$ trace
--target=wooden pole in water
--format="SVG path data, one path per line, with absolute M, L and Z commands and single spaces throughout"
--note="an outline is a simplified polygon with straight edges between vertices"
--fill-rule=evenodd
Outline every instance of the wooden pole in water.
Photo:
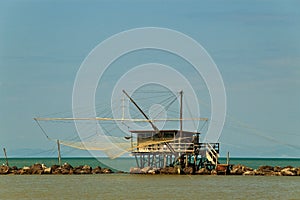
M 180 93 L 180 128 L 179 143 L 179 158 L 181 155 L 181 151 L 182 151 L 181 147 L 181 143 L 183 128 L 183 120 L 182 122 L 183 115 L 182 110 L 183 112 L 183 92 L 182 90 L 178 93 Z
M 183 115 L 183 91 L 180 91 L 180 140 L 182 138 L 183 124 L 183 119 L 182 121 Z
M 58 162 L 61 167 L 62 163 L 61 165 L 61 159 L 60 146 L 59 140 L 57 140 L 58 152 Z
M 227 165 L 229 165 L 229 160 L 230 162 L 229 157 L 229 150 L 227 153 Z
M 9 166 L 7 155 L 6 150 L 4 147 L 3 149 L 6 162 L 6 166 Z

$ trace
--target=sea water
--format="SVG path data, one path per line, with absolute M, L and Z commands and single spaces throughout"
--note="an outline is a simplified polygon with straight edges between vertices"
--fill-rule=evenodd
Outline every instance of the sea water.
M 0 199 L 157 199 L 253 199 L 300 199 L 300 177 L 290 177 L 250 176 L 214 176 L 160 175 L 141 175 L 119 174 L 100 174 L 96 175 L 8 175 L 0 176 Z
M 100 174 L 96 175 L 4 175 L 0 176 L 0 199 L 300 199 L 300 177 L 288 177 L 282 176 L 278 177 L 272 176 L 204 176 L 197 175 L 193 176 L 187 175 L 141 175 L 119 174 Z M 232 163 L 241 163 L 255 168 L 260 165 L 300 166 L 300 160 L 296 159 L 231 159 Z M 53 164 L 57 164 L 57 159 L 49 158 L 23 158 L 21 159 L 9 159 L 10 165 L 15 165 L 19 167 L 25 166 L 29 166 L 36 162 L 40 163 L 44 163 L 49 166 Z M 93 167 L 104 164 L 100 161 L 105 161 L 106 157 L 101 159 L 87 158 L 65 158 L 62 162 L 67 162 L 74 166 L 87 164 Z M 121 165 L 126 165 L 134 160 L 131 158 L 121 158 L 114 161 Z

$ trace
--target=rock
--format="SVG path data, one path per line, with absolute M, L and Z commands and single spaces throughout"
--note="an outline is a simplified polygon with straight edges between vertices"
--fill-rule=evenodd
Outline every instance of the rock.
M 235 167 L 239 168 L 244 172 L 249 171 L 253 171 L 253 169 L 244 165 L 238 165 Z M 234 170 L 234 167 L 233 168 Z
M 155 170 L 152 169 L 148 171 L 148 174 L 156 174 Z
M 265 166 L 261 166 L 256 170 L 255 174 L 258 175 L 265 176 L 263 175 L 271 176 L 278 175 L 278 173 L 275 173 L 274 169 L 275 170 L 278 172 L 280 168 L 281 167 L 275 167 L 275 168 L 271 166 L 267 165 L 263 165 Z
M 11 166 L 13 167 L 8 168 L 13 171 L 14 170 L 18 170 L 18 167 L 16 166 Z
M 113 171 L 112 170 L 108 168 L 105 168 L 101 170 L 101 173 L 108 174 L 113 173 Z
M 298 169 L 294 167 L 290 169 L 292 170 L 291 171 L 297 174 Z
M 266 165 L 267 166 L 261 166 L 256 170 L 263 172 L 265 174 L 270 174 L 272 171 L 273 173 L 274 167 Z
M 232 170 L 234 170 L 238 168 L 242 168 L 244 166 L 240 164 L 236 164 L 238 165 L 234 165 L 232 168 Z
M 33 174 L 42 174 L 44 170 L 43 169 L 42 164 L 37 163 L 33 165 L 30 167 L 30 173 Z
M 281 170 L 281 174 L 284 176 L 296 176 L 297 174 L 298 173 L 294 171 L 293 168 L 285 168 Z
M 205 168 L 203 168 L 199 169 L 197 172 L 196 170 L 196 174 L 201 175 L 210 175 L 211 174 L 211 170 L 210 172 L 209 170 Z
M 243 171 L 247 172 L 245 171 L 254 171 L 254 169 L 246 166 L 242 166 L 244 167 L 243 168 L 242 167 Z
M 178 169 L 179 169 L 181 168 L 173 167 L 164 167 L 166 168 L 162 168 L 160 171 L 161 174 L 178 174 Z
M 84 170 L 92 170 L 92 167 L 88 165 L 85 165 L 81 168 Z
M 141 169 L 137 167 L 131 167 L 130 170 L 130 174 L 141 174 Z
M 245 171 L 242 170 L 242 168 L 235 168 L 231 170 L 230 173 L 230 174 L 235 175 L 242 175 Z
M 65 175 L 69 174 L 73 174 L 73 172 L 72 168 L 69 169 L 65 168 L 61 168 L 60 171 L 61 174 Z
M 59 167 L 54 170 L 52 170 L 52 173 L 55 174 L 62 174 L 62 169 L 63 168 Z
M 31 174 L 31 168 L 26 166 L 24 166 L 24 167 L 18 170 L 18 172 L 20 175 L 27 174 Z
M 86 165 L 82 166 L 79 166 L 74 168 L 73 171 L 74 174 L 91 174 L 92 170 L 92 168 L 90 166 Z
M 0 174 L 8 174 L 10 170 L 10 168 L 8 166 L 4 165 L 3 164 L 0 168 Z
M 42 164 L 42 168 L 45 169 L 48 167 L 44 164 Z
M 194 169 L 191 167 L 185 167 L 183 170 L 184 174 L 191 174 L 189 175 L 194 174 Z
M 154 168 L 150 170 L 149 169 L 148 174 L 159 174 L 160 173 L 160 169 L 158 168 Z
M 88 165 L 84 165 L 82 168 L 81 174 L 91 174 L 92 170 L 92 169 L 93 168 Z
M 274 171 L 269 174 L 272 176 L 282 176 L 281 172 L 276 172 Z
M 73 174 L 73 168 L 70 164 L 66 163 L 65 162 L 62 166 L 56 165 L 54 165 L 52 166 L 50 172 L 51 170 L 53 174 L 61 174 L 65 175 L 69 174 Z
M 275 166 L 273 169 L 274 172 L 280 172 L 283 168 L 279 166 Z
M 44 174 L 51 174 L 52 172 L 52 168 L 50 167 L 44 169 Z
M 300 167 L 298 167 L 297 170 L 297 176 L 300 176 Z
M 92 174 L 100 174 L 102 170 L 100 166 L 98 166 L 93 169 L 92 170 Z
M 17 172 L 19 172 L 18 168 L 15 166 L 11 167 L 10 168 L 9 173 L 14 174 L 20 174 Z
M 61 166 L 55 165 L 51 167 L 52 174 L 61 174 L 65 175 L 69 174 L 73 174 L 73 168 L 68 166 L 64 166 L 64 165 L 60 167 Z
M 169 170 L 168 172 L 169 168 L 167 167 L 163 167 L 165 168 L 161 168 L 160 173 L 163 174 L 169 174 Z
M 248 175 L 252 175 L 251 176 L 255 175 L 255 171 L 251 170 L 253 171 L 247 171 L 242 174 L 246 176 Z
M 218 174 L 217 170 L 213 169 L 211 172 L 211 175 L 217 175 Z
M 81 174 L 82 168 L 84 166 L 78 166 L 73 168 L 73 173 L 76 174 Z
M 152 170 L 153 168 L 149 166 L 145 167 L 141 169 L 141 173 L 146 174 L 150 171 L 148 170 Z
M 247 171 L 253 171 L 253 169 L 243 165 L 237 164 L 239 165 L 234 165 L 231 170 L 230 173 L 230 174 L 235 175 L 242 175 Z
M 64 163 L 61 167 L 64 169 L 69 170 L 74 168 L 69 164 L 67 163 Z
M 74 169 L 72 167 L 69 171 L 69 174 L 74 174 Z
M 18 170 L 17 166 L 13 166 L 9 168 L 11 169 L 9 170 Z
M 61 168 L 60 167 L 59 165 L 52 165 L 51 167 L 51 171 L 54 172 L 55 172 L 57 168 Z
M 262 176 L 266 175 L 265 174 L 264 172 L 258 170 L 254 170 L 255 175 Z

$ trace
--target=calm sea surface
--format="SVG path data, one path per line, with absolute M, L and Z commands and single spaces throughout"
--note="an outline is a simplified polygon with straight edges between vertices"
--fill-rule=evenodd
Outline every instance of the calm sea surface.
M 283 199 L 300 199 L 300 177 L 281 177 L 247 176 L 209 176 L 167 175 L 141 175 L 119 174 L 97 175 L 6 175 L 0 176 L 0 199 L 184 199 Z M 260 165 L 300 166 L 300 160 L 296 159 L 230 159 L 233 164 L 241 163 L 255 168 Z M 43 163 L 49 166 L 57 163 L 57 159 L 45 158 L 29 158 L 24 159 L 9 159 L 10 165 L 15 165 L 19 167 L 28 166 L 36 162 Z M 102 162 L 109 164 L 108 159 L 104 158 L 98 160 L 90 158 L 71 158 L 62 160 L 74 166 L 88 164 L 94 167 L 99 165 L 104 166 Z M 126 168 L 129 163 L 133 163 L 133 159 L 123 158 L 114 160 L 119 165 L 125 165 L 120 168 Z
M 18 175 L 0 176 L 0 199 L 300 199 L 300 177 L 259 177 L 237 176 L 208 176 L 146 175 L 113 174 L 105 175 Z

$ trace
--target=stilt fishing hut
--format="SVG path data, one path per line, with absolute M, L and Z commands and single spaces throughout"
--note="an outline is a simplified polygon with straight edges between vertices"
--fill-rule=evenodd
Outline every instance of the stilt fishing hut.
M 137 167 L 142 168 L 149 166 L 159 168 L 178 165 L 182 168 L 188 167 L 192 167 L 196 170 L 205 167 L 211 169 L 215 168 L 218 163 L 219 151 L 219 143 L 200 143 L 200 133 L 181 130 L 183 126 L 182 109 L 183 91 L 180 92 L 180 130 L 159 130 L 132 98 L 123 90 L 124 93 L 149 122 L 153 129 L 154 130 L 131 130 L 131 135 L 132 150 L 131 154 L 135 157 L 136 161 Z M 208 118 L 200 118 L 200 120 L 208 121 Z M 137 139 L 133 142 L 133 138 Z M 135 137 L 132 135 L 135 134 Z

